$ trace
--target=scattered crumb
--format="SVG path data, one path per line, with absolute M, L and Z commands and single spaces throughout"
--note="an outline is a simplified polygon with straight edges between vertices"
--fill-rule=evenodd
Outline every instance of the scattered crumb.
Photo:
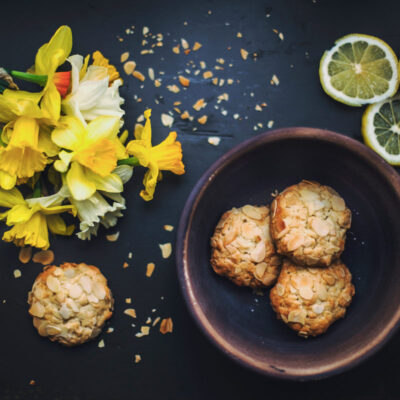
M 136 67 L 136 63 L 133 61 L 128 61 L 124 63 L 123 68 L 125 72 L 127 75 L 131 75 L 135 69 Z
M 208 116 L 206 115 L 201 116 L 199 119 L 198 117 L 198 122 L 203 125 L 206 124 L 207 120 L 208 120 Z
M 180 88 L 176 85 L 175 84 L 173 85 L 167 85 L 167 89 L 172 92 L 175 93 L 176 93 L 180 92 Z
M 228 80 L 227 78 L 227 83 L 230 85 L 234 83 L 234 80 L 230 78 Z
M 35 380 L 31 379 L 33 380 L 30 380 L 29 385 L 34 386 L 36 384 Z
M 154 80 L 155 78 L 155 76 L 154 69 L 150 67 L 149 69 L 148 67 L 148 75 L 151 80 Z
M 203 45 L 198 42 L 195 42 L 193 46 L 192 50 L 195 51 L 199 50 L 202 46 Z
M 200 61 L 200 65 L 201 69 L 205 69 L 206 67 L 206 63 L 204 61 Z
M 152 325 L 153 327 L 157 325 L 157 324 L 160 320 L 161 318 L 160 317 L 156 317 L 155 320 L 154 320 Z
M 279 85 L 280 82 L 277 76 L 274 74 L 272 77 L 271 82 L 272 86 L 274 83 L 275 85 Z
M 203 74 L 203 78 L 206 79 L 212 78 L 213 76 L 213 75 L 212 71 L 205 71 Z
M 125 263 L 124 261 L 123 266 L 124 269 L 129 267 L 129 265 L 126 261 Z
M 114 332 L 114 328 L 113 327 L 109 327 L 106 332 L 109 334 L 110 333 Z
M 219 138 L 221 137 L 212 136 L 208 138 L 208 143 L 213 144 L 211 145 L 218 146 L 219 144 L 221 139 Z
M 159 246 L 161 250 L 162 256 L 164 259 L 169 258 L 172 253 L 172 247 L 171 243 L 167 243 L 163 244 L 159 244 Z
M 98 346 L 100 348 L 104 348 L 105 347 L 105 343 L 103 339 L 99 341 Z
M 145 80 L 145 76 L 140 72 L 136 70 L 134 71 L 133 71 L 132 75 L 139 80 L 143 82 Z
M 183 49 L 185 50 L 189 49 L 189 45 L 187 41 L 185 40 L 187 39 L 181 38 L 181 44 Z
M 239 38 L 243 38 L 241 37 L 243 36 L 241 32 L 238 32 L 236 36 Z
M 240 53 L 243 60 L 246 60 L 248 56 L 249 52 L 248 54 L 248 51 L 242 48 L 241 50 L 240 48 Z
M 151 317 L 148 317 L 146 321 L 146 324 L 150 324 L 152 321 Z
M 149 263 L 147 264 L 146 275 L 147 277 L 151 277 L 153 273 L 155 268 L 155 264 L 153 263 Z
M 132 252 L 129 252 L 128 255 L 128 259 L 132 259 L 133 255 Z
M 189 119 L 190 117 L 190 113 L 189 115 L 188 111 L 184 111 L 181 115 L 181 119 L 186 120 L 184 119 Z
M 136 318 L 136 313 L 135 309 L 131 308 L 126 309 L 124 310 L 124 314 L 125 314 L 133 318 Z
M 137 335 L 134 336 L 138 337 L 141 337 L 149 335 L 150 329 L 150 327 L 148 326 L 142 326 L 141 329 L 141 331 L 135 334 Z
M 22 247 L 19 252 L 19 261 L 24 264 L 28 263 L 31 259 L 32 255 L 32 247 L 28 246 L 30 247 Z
M 119 231 L 113 234 L 107 235 L 106 234 L 106 239 L 110 242 L 116 242 L 118 240 L 120 233 Z
M 167 319 L 163 319 L 160 324 L 160 331 L 162 334 L 171 333 L 172 333 L 173 329 L 173 322 L 171 318 L 165 318 Z
M 268 128 L 272 128 L 274 124 L 274 121 L 272 120 L 270 120 L 267 125 Z
M 127 304 L 131 304 L 132 301 L 131 298 L 126 298 L 125 301 Z
M 258 111 L 263 111 L 262 107 L 261 106 L 257 104 L 255 107 L 255 110 Z
M 135 357 L 135 362 L 136 364 L 140 362 L 141 360 L 141 356 L 138 354 L 136 354 Z
M 126 52 L 122 53 L 120 58 L 120 62 L 123 63 L 128 60 L 129 56 L 129 52 Z
M 212 79 L 212 83 L 217 86 L 218 84 L 218 78 L 216 77 Z
M 170 225 L 165 225 L 163 226 L 164 230 L 165 230 L 170 232 L 174 230 L 174 226 Z
M 142 32 L 143 36 L 147 35 L 149 32 L 149 28 L 146 26 L 144 26 L 142 30 Z
M 47 265 L 53 262 L 54 260 L 54 252 L 51 250 L 43 250 L 34 254 L 32 261 L 35 263 L 39 263 L 43 265 Z
M 187 87 L 190 85 L 190 81 L 189 79 L 185 77 L 180 75 L 179 77 L 179 81 L 182 86 Z
M 194 103 L 193 108 L 197 111 L 199 111 L 207 105 L 207 104 L 202 97 L 201 99 L 197 100 L 195 104 Z
M 180 54 L 180 46 L 179 44 L 177 45 L 172 48 L 172 51 L 176 54 Z
M 174 119 L 171 115 L 163 113 L 161 115 L 161 121 L 164 126 L 168 127 L 172 127 L 173 123 L 174 123 Z

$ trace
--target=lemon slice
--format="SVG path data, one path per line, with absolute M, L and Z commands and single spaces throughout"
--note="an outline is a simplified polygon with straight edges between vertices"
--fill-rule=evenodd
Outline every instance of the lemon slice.
M 325 52 L 320 62 L 319 74 L 322 87 L 327 94 L 338 101 L 353 106 L 375 103 L 386 99 L 394 95 L 398 89 L 399 83 L 398 60 L 392 49 L 384 42 L 376 37 L 360 34 L 350 34 L 336 41 L 333 48 Z
M 392 165 L 400 165 L 400 95 L 396 97 L 368 106 L 364 113 L 362 120 L 362 133 L 366 144 L 379 154 Z

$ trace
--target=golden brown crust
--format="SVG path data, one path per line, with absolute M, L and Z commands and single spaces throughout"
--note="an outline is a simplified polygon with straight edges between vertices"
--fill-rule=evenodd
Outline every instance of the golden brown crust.
M 240 208 L 234 208 L 224 213 L 219 222 L 211 239 L 212 254 L 211 259 L 211 265 L 216 273 L 226 277 L 239 286 L 249 286 L 255 288 L 267 287 L 275 283 L 280 270 L 281 260 L 280 256 L 276 254 L 275 247 L 272 242 L 269 229 L 269 208 L 265 206 L 261 207 L 247 205 Z
M 345 244 L 346 230 L 350 228 L 351 222 L 351 212 L 346 206 L 344 200 L 331 188 L 312 181 L 303 181 L 286 189 L 275 198 L 271 206 L 271 234 L 274 240 L 278 253 L 288 256 L 296 263 L 311 266 L 328 266 L 343 253 Z
M 60 266 L 49 266 L 44 268 L 43 272 L 38 275 L 28 296 L 29 312 L 33 317 L 33 324 L 41 336 L 47 336 L 50 340 L 59 342 L 67 346 L 78 345 L 96 337 L 101 331 L 104 324 L 112 315 L 114 301 L 110 290 L 107 285 L 107 281 L 98 268 L 85 264 L 65 263 Z
M 350 304 L 355 293 L 355 289 L 351 281 L 351 273 L 341 261 L 337 260 L 331 265 L 325 268 L 302 267 L 285 258 L 277 283 L 270 291 L 270 300 L 277 317 L 298 333 L 298 335 L 304 337 L 320 335 L 326 331 L 330 325 L 340 318 L 344 317 L 347 308 Z

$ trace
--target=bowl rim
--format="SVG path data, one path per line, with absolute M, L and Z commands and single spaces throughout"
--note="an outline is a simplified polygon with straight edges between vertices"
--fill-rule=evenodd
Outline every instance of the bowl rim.
M 309 140 L 318 140 L 345 147 L 358 155 L 380 172 L 392 186 L 400 200 L 400 177 L 394 168 L 375 152 L 360 142 L 350 137 L 329 130 L 307 127 L 288 127 L 265 132 L 240 143 L 216 160 L 202 175 L 192 190 L 181 213 L 177 234 L 177 241 L 175 254 L 179 284 L 187 306 L 198 327 L 213 344 L 226 355 L 241 365 L 254 371 L 270 377 L 302 381 L 320 379 L 343 372 L 361 363 L 378 351 L 393 335 L 400 326 L 400 304 L 390 320 L 374 339 L 347 357 L 338 361 L 305 372 L 300 368 L 292 368 L 289 372 L 275 366 L 271 363 L 257 361 L 231 345 L 210 323 L 196 300 L 188 271 L 188 264 L 186 256 L 187 237 L 197 205 L 205 191 L 214 179 L 227 164 L 239 158 L 245 153 L 259 146 L 284 140 L 300 139 Z

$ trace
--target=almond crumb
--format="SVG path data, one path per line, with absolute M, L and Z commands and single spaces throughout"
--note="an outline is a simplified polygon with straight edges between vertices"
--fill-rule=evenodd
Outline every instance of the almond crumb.
M 280 82 L 277 76 L 274 74 L 272 77 L 271 82 L 272 86 L 274 83 L 275 85 L 279 85 Z
M 131 298 L 126 298 L 125 301 L 127 304 L 131 304 Z
M 43 265 L 47 265 L 52 263 L 54 260 L 54 254 L 52 250 L 43 250 L 34 254 L 32 261 L 35 263 L 39 263 Z
M 212 71 L 205 71 L 203 74 L 203 78 L 206 79 L 212 78 L 213 76 L 213 75 Z
M 215 146 L 218 146 L 220 142 L 220 138 L 215 136 L 211 137 L 208 138 L 208 143 L 209 143 Z
M 123 63 L 128 60 L 129 56 L 129 52 L 126 52 L 122 53 L 120 58 L 120 62 Z
M 28 263 L 31 259 L 32 255 L 32 247 L 28 246 L 29 247 L 23 247 L 20 249 L 19 256 L 19 261 L 24 264 Z
M 145 80 L 145 76 L 140 72 L 136 70 L 134 71 L 133 71 L 132 75 L 139 80 L 143 82 Z
M 129 265 L 126 261 L 125 263 L 124 261 L 123 266 L 124 269 L 129 267 Z
M 189 48 L 189 45 L 187 41 L 185 40 L 187 39 L 181 38 L 181 44 L 183 49 L 185 50 Z
M 106 234 L 106 239 L 110 242 L 116 242 L 118 240 L 119 236 L 119 231 L 113 234 L 107 235 Z
M 147 277 L 151 277 L 153 273 L 155 268 L 155 264 L 153 263 L 148 263 L 147 266 L 146 275 Z
M 244 49 L 242 49 L 244 48 L 240 49 L 240 53 L 243 60 L 246 60 L 248 56 L 249 52 Z
M 201 99 L 197 100 L 195 104 L 194 103 L 193 108 L 197 111 L 198 111 L 205 107 L 207 104 L 202 97 Z
M 98 346 L 100 348 L 104 348 L 105 347 L 105 343 L 103 339 L 99 341 Z
M 171 318 L 165 318 L 167 319 L 163 319 L 160 324 L 160 331 L 162 334 L 171 333 L 173 332 L 173 322 Z
M 29 385 L 34 386 L 36 384 L 35 380 L 31 379 L 33 380 L 30 380 Z
M 255 110 L 258 111 L 262 111 L 263 110 L 261 106 L 257 104 L 255 107 Z
M 160 250 L 161 248 L 162 257 L 165 259 L 169 258 L 172 253 L 172 246 L 170 242 L 163 244 L 159 244 Z
M 186 120 L 184 119 L 189 119 L 190 115 L 189 115 L 188 111 L 184 111 L 181 115 L 181 119 Z
M 155 80 L 154 81 L 154 86 L 156 87 L 160 87 L 161 85 L 161 81 L 157 79 Z
M 180 92 L 180 88 L 176 85 L 175 84 L 173 85 L 167 85 L 167 89 L 172 92 L 175 93 L 176 93 Z
M 163 226 L 164 230 L 165 230 L 170 232 L 174 230 L 174 226 L 170 225 L 165 225 Z
M 126 74 L 128 75 L 132 74 L 136 67 L 136 63 L 133 61 L 127 61 L 123 66 L 123 68 Z
M 172 104 L 175 106 L 177 106 L 181 105 L 181 102 L 180 101 L 176 101 Z
M 160 320 L 161 318 L 160 317 L 156 317 L 155 320 L 154 320 L 152 325 L 153 327 L 157 325 L 157 324 Z
M 206 63 L 204 61 L 200 61 L 200 65 L 201 69 L 205 69 L 206 67 Z
M 190 82 L 190 80 L 189 79 L 185 77 L 180 75 L 179 77 L 179 81 L 182 86 L 187 87 L 189 86 Z
M 180 54 L 180 46 L 179 44 L 177 45 L 172 48 L 172 51 L 176 54 Z
M 163 113 L 161 115 L 161 121 L 164 126 L 168 127 L 172 127 L 173 123 L 174 123 L 174 119 L 171 115 Z
M 131 308 L 126 309 L 124 310 L 124 314 L 125 314 L 133 318 L 136 318 L 136 313 L 135 309 Z
M 201 116 L 199 119 L 198 117 L 198 122 L 203 125 L 206 124 L 207 120 L 208 120 L 208 116 L 206 115 Z
M 212 79 L 212 83 L 217 86 L 218 84 L 218 78 L 216 77 Z
M 242 38 L 242 33 L 240 32 L 238 32 L 236 36 L 239 38 Z
M 192 50 L 195 51 L 199 50 L 202 46 L 203 45 L 198 42 L 195 42 L 193 46 Z
M 15 269 L 13 272 L 14 278 L 18 279 L 19 278 L 23 275 L 22 274 L 20 270 L 19 269 Z
M 150 327 L 148 326 L 142 326 L 141 329 L 141 331 L 135 334 L 137 335 L 134 336 L 138 337 L 141 337 L 149 335 L 150 329 Z
M 148 75 L 151 80 L 154 80 L 155 76 L 154 69 L 150 67 L 149 69 L 148 67 Z
M 140 362 L 141 360 L 141 356 L 138 354 L 136 354 L 135 357 L 135 362 L 136 364 Z

